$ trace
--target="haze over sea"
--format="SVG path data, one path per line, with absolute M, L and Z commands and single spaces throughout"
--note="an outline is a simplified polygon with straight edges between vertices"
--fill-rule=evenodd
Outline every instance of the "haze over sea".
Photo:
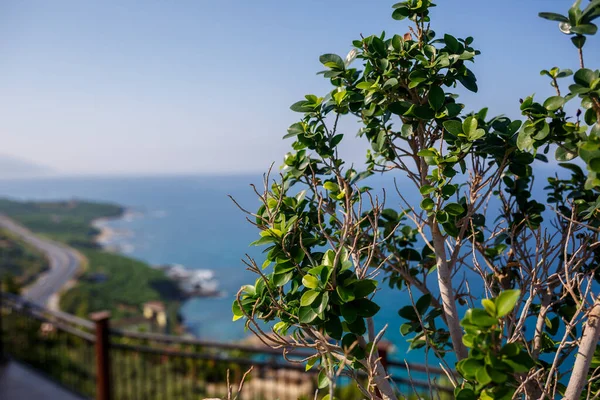
M 0 181 L 0 196 L 26 200 L 54 200 L 79 199 L 114 202 L 134 211 L 127 218 L 111 221 L 108 226 L 124 234 L 117 237 L 118 243 L 128 255 L 155 265 L 166 264 L 181 264 L 190 269 L 209 269 L 214 271 L 225 296 L 217 298 L 200 298 L 189 300 L 182 306 L 181 313 L 189 331 L 202 338 L 217 340 L 240 340 L 251 334 L 244 331 L 242 321 L 232 322 L 231 305 L 236 292 L 242 285 L 254 282 L 255 276 L 246 270 L 241 260 L 246 253 L 257 258 L 260 264 L 263 260 L 260 247 L 251 247 L 247 245 L 258 238 L 256 229 L 245 220 L 245 216 L 226 195 L 232 195 L 242 206 L 254 212 L 260 204 L 249 183 L 256 183 L 260 189 L 261 176 L 257 174 L 252 176 L 201 176 L 126 178 L 56 178 L 5 180 Z M 389 324 L 385 337 L 396 345 L 396 357 L 413 361 L 423 361 L 423 352 L 407 352 L 408 344 L 398 331 L 402 321 L 397 314 L 398 309 L 409 303 L 408 295 L 388 288 L 384 283 L 376 299 L 382 308 L 375 320 L 380 329 L 384 322 Z M 387 205 L 398 208 L 399 200 L 388 183 Z M 553 169 L 543 169 L 544 176 Z

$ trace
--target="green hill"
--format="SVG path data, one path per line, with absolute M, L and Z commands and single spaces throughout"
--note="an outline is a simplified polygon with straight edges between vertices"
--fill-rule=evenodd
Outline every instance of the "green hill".
M 23 202 L 0 198 L 0 213 L 8 216 L 38 234 L 66 244 L 78 250 L 87 260 L 86 267 L 75 286 L 61 296 L 61 307 L 64 311 L 86 317 L 91 311 L 110 310 L 114 319 L 123 319 L 140 317 L 142 304 L 149 301 L 162 301 L 166 306 L 172 321 L 176 318 L 182 295 L 177 284 L 165 275 L 163 271 L 151 268 L 147 263 L 128 257 L 103 250 L 94 242 L 99 231 L 91 225 L 97 218 L 118 217 L 124 212 L 123 207 L 114 204 L 83 201 Z M 31 262 L 21 258 L 12 258 L 10 264 L 15 271 L 26 270 L 34 270 L 28 266 Z

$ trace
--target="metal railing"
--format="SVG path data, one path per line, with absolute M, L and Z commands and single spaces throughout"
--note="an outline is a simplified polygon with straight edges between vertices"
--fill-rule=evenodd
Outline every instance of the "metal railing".
M 95 335 L 90 332 L 94 329 L 94 323 L 68 314 L 57 312 L 51 312 L 35 304 L 13 295 L 0 292 L 0 358 L 10 357 L 32 367 L 63 386 L 85 397 L 94 397 L 96 381 L 95 356 Z
M 0 293 L 0 358 L 6 355 L 34 368 L 60 384 L 85 398 L 95 398 L 99 400 L 184 399 L 225 398 L 230 386 L 237 388 L 246 371 L 253 369 L 246 377 L 240 400 L 284 400 L 313 399 L 317 386 L 316 370 L 305 371 L 304 365 L 289 363 L 282 358 L 280 350 L 229 343 L 215 342 L 175 336 L 110 329 L 109 313 L 95 313 L 90 316 L 91 321 L 60 312 L 50 311 L 14 295 Z M 407 379 L 406 364 L 389 360 L 383 351 L 382 357 L 399 391 L 406 394 L 416 391 L 427 394 L 433 391 L 442 394 L 451 394 L 449 386 L 443 384 L 444 373 L 441 369 L 410 364 L 411 379 Z M 311 354 L 296 349 L 288 358 L 303 359 Z M 434 386 L 417 376 L 441 379 Z M 348 391 L 343 399 L 353 400 Z M 351 389 L 349 383 L 345 389 Z

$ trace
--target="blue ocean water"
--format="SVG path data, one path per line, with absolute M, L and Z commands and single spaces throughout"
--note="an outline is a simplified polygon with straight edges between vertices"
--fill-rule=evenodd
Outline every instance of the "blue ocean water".
M 241 285 L 254 282 L 255 276 L 246 270 L 241 260 L 247 253 L 261 261 L 261 248 L 247 246 L 258 237 L 256 229 L 245 220 L 245 216 L 227 196 L 232 195 L 241 205 L 252 211 L 257 209 L 259 202 L 249 184 L 255 182 L 260 189 L 261 176 L 208 176 L 129 178 L 64 178 L 13 180 L 0 181 L 0 196 L 24 200 L 51 199 L 79 199 L 116 202 L 134 211 L 128 218 L 110 222 L 110 226 L 121 232 L 130 232 L 119 236 L 119 240 L 129 256 L 141 259 L 155 265 L 171 263 L 177 263 L 193 269 L 213 269 L 225 296 L 218 298 L 202 298 L 190 300 L 183 305 L 181 312 L 189 330 L 200 337 L 223 340 L 235 340 L 242 339 L 251 333 L 244 331 L 242 322 L 231 322 L 231 302 Z M 408 301 L 405 295 L 385 289 L 377 295 L 382 308 L 377 319 L 391 321 L 385 337 L 395 343 L 400 355 L 406 352 L 406 341 L 399 333 L 400 320 L 396 313 Z
M 254 212 L 260 204 L 249 183 L 256 183 L 259 188 L 262 177 L 258 174 L 254 176 L 207 176 L 128 178 L 61 178 L 0 181 L 0 196 L 21 199 L 79 199 L 115 202 L 135 212 L 126 218 L 110 222 L 110 226 L 121 232 L 130 233 L 118 236 L 120 243 L 127 254 L 155 265 L 173 263 L 181 264 L 191 269 L 213 269 L 225 296 L 217 298 L 201 298 L 189 300 L 182 306 L 181 313 L 189 330 L 201 338 L 221 340 L 238 340 L 248 336 L 241 322 L 231 322 L 231 303 L 240 286 L 254 282 L 255 276 L 246 270 L 241 260 L 247 253 L 262 263 L 261 249 L 247 245 L 258 238 L 256 229 L 245 220 L 245 216 L 227 196 L 232 195 L 242 206 Z M 425 361 L 423 352 L 407 352 L 408 345 L 398 330 L 402 322 L 397 313 L 398 309 L 410 303 L 408 295 L 380 285 L 381 289 L 377 294 L 377 301 L 382 307 L 375 320 L 379 328 L 389 322 L 385 337 L 394 344 L 396 357 L 414 362 Z M 386 203 L 397 208 L 400 202 L 393 184 L 387 181 Z M 411 186 L 400 181 L 395 185 L 411 201 L 418 199 Z

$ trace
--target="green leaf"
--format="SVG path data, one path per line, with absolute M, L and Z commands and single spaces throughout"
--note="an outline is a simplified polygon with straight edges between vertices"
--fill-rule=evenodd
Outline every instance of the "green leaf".
M 476 118 L 472 116 L 468 116 L 464 121 L 462 125 L 463 132 L 468 136 L 476 131 L 478 126 L 478 122 Z
M 303 285 L 308 288 L 313 289 L 315 289 L 319 286 L 319 282 L 317 278 L 313 276 L 309 275 L 305 275 L 302 280 Z
M 378 37 L 374 36 L 371 43 L 373 49 L 378 55 L 382 57 L 386 57 L 387 53 L 386 49 L 385 42 Z M 384 58 L 385 62 L 386 61 L 388 60 Z
M 531 132 L 527 131 L 529 130 L 521 129 L 517 138 L 517 145 L 520 151 L 527 151 L 531 149 L 532 148 L 535 141 L 532 137 Z
M 287 131 L 289 132 L 284 137 L 284 139 L 286 139 L 292 137 L 294 137 L 305 132 L 304 124 L 301 122 L 297 122 L 289 127 Z
M 597 115 L 596 111 L 592 108 L 591 108 L 587 110 L 584 115 L 584 120 L 586 124 L 590 126 L 594 125 L 597 121 Z
M 357 315 L 363 317 L 372 317 L 381 309 L 377 304 L 370 300 L 364 298 L 356 300 L 351 303 L 356 307 L 357 311 Z
M 417 321 L 418 317 L 414 308 L 411 304 L 410 306 L 405 306 L 399 309 L 398 314 L 401 317 L 411 321 Z
M 325 55 L 321 55 L 319 59 L 322 64 L 330 68 L 334 68 L 343 69 L 345 68 L 345 65 L 343 59 L 339 56 L 335 54 L 323 54 Z
M 474 378 L 479 370 L 485 366 L 480 362 L 472 358 L 468 358 L 460 361 L 457 365 L 457 369 L 460 374 L 464 377 L 468 379 L 470 378 Z
M 329 336 L 337 340 L 341 340 L 343 332 L 342 324 L 338 316 L 330 316 L 328 320 L 325 323 L 325 330 Z
M 427 310 L 430 306 L 431 305 L 432 297 L 430 294 L 424 294 L 424 295 L 420 297 L 418 301 L 416 302 L 415 306 L 420 315 L 424 315 Z
M 265 236 L 251 243 L 250 242 L 250 246 L 258 246 L 266 244 L 269 244 L 274 242 L 278 240 L 277 239 L 271 236 Z
M 334 265 L 336 254 L 333 250 L 330 249 L 325 252 L 325 253 L 322 260 L 323 265 L 328 266 L 330 267 Z
M 434 208 L 435 204 L 435 202 L 430 198 L 426 198 L 421 201 L 420 206 L 423 210 L 428 211 L 432 210 Z
M 313 304 L 313 308 L 316 312 L 317 314 L 322 315 L 322 314 L 326 309 L 328 305 L 329 301 L 329 296 L 328 292 L 323 292 L 319 297 L 316 302 L 317 303 Z M 317 308 L 314 304 L 318 304 Z
M 461 112 L 464 107 L 464 105 L 455 103 L 447 103 L 445 107 L 446 110 L 449 118 L 454 118 L 458 116 Z
M 448 214 L 457 216 L 463 214 L 464 210 L 463 206 L 457 203 L 450 203 L 446 205 L 444 209 Z
M 566 102 L 565 98 L 564 98 L 560 96 L 553 96 L 551 97 L 550 97 L 545 101 L 543 105 L 547 110 L 552 111 L 558 110 L 559 108 L 563 107 Z
M 484 367 L 478 369 L 476 374 L 476 378 L 477 382 L 481 385 L 486 385 L 493 381 L 492 380 L 491 376 L 487 373 L 487 369 L 484 365 Z
M 402 20 L 406 18 L 410 15 L 410 10 L 405 6 L 403 7 L 397 8 L 392 14 L 392 18 L 396 20 Z
M 389 111 L 397 115 L 403 116 L 401 115 L 403 115 L 408 111 L 411 106 L 411 104 L 405 101 L 401 101 L 397 102 L 391 103 L 388 106 Z
M 571 32 L 583 35 L 593 35 L 597 33 L 598 29 L 598 27 L 594 24 L 590 23 L 588 24 L 582 24 L 575 26 L 571 27 Z
M 360 299 L 369 295 L 375 290 L 378 284 L 376 280 L 369 279 L 365 279 L 359 281 L 352 285 L 352 289 L 355 297 Z
M 456 38 L 451 35 L 445 33 L 444 37 L 444 41 L 450 52 L 454 53 L 458 53 L 460 49 L 460 44 Z
M 357 310 L 349 303 L 341 306 L 340 308 L 342 316 L 348 323 L 351 323 L 355 321 L 357 317 Z
M 435 191 L 437 189 L 433 186 L 429 185 L 423 185 L 419 190 L 422 195 L 427 195 Z
M 299 112 L 303 113 L 312 111 L 313 109 L 312 107 L 308 106 L 307 107 L 308 102 L 304 100 L 295 103 L 291 106 L 290 107 L 291 110 L 295 112 Z
M 300 307 L 299 310 L 298 315 L 299 319 L 299 323 L 309 324 L 315 320 L 317 316 L 317 313 L 310 307 Z
M 600 0 L 590 0 L 590 4 L 584 9 L 582 15 L 582 19 L 587 20 L 585 21 L 590 21 L 598 17 L 600 17 Z
M 465 75 L 462 75 L 457 78 L 460 83 L 468 90 L 475 93 L 478 91 L 477 80 L 475 76 L 471 71 L 467 69 Z
M 464 389 L 460 389 L 455 398 L 457 400 L 476 400 L 477 398 L 474 391 L 472 389 L 468 388 L 462 388 Z
M 511 290 L 503 291 L 495 300 L 496 307 L 497 311 L 497 317 L 501 318 L 510 313 L 514 308 L 516 304 L 519 299 L 521 294 L 520 290 Z
M 343 302 L 349 302 L 355 299 L 355 296 L 353 292 L 350 288 L 347 288 L 339 285 L 336 287 L 336 291 L 338 295 Z
M 540 12 L 542 13 L 538 13 L 539 17 L 549 20 L 561 22 L 569 22 L 568 18 L 562 15 L 556 13 L 548 12 Z
M 319 389 L 323 389 L 329 386 L 330 382 L 326 374 L 325 369 L 323 369 L 319 372 L 318 379 L 318 387 Z
M 573 36 L 571 39 L 572 43 L 579 49 L 583 48 L 586 42 L 587 37 L 578 35 L 577 36 Z
M 561 70 L 557 75 L 556 77 L 559 78 L 564 78 L 573 75 L 573 71 L 570 69 L 564 69 L 566 70 Z
M 586 68 L 582 68 L 575 72 L 574 76 L 574 80 L 576 84 L 589 88 L 594 80 L 598 78 L 598 76 L 595 72 L 591 70 Z
M 312 356 L 307 362 L 305 369 L 305 371 L 309 371 L 315 364 L 321 358 L 318 356 Z
M 417 155 L 421 157 L 433 157 L 438 155 L 437 150 L 433 149 L 423 149 L 418 152 Z
M 402 324 L 400 328 L 400 333 L 404 336 L 414 331 L 414 329 L 413 324 L 409 323 L 404 323 L 406 324 Z
M 469 132 L 468 139 L 470 141 L 475 141 L 485 136 L 485 132 L 486 133 L 484 129 L 476 129 L 474 132 L 470 133 Z
M 573 159 L 577 156 L 577 149 L 576 147 L 572 148 L 566 148 L 563 146 L 557 148 L 555 153 L 555 157 L 557 161 L 569 161 Z
M 293 272 L 286 272 L 288 273 L 278 274 L 273 274 L 273 277 L 272 282 L 278 287 L 284 286 L 286 284 L 290 281 L 293 275 Z
M 308 290 L 302 295 L 301 300 L 300 302 L 301 306 L 310 306 L 315 300 L 319 295 L 319 292 L 312 290 Z
M 240 307 L 238 300 L 237 299 L 233 301 L 232 307 L 233 319 L 231 320 L 235 321 L 240 319 L 244 317 L 244 315 Z
M 441 109 L 444 104 L 445 100 L 445 94 L 442 88 L 437 86 L 435 86 L 430 89 L 429 94 L 428 101 L 432 109 L 437 110 Z
M 484 310 L 475 308 L 476 309 L 469 309 L 465 314 L 465 316 L 461 322 L 461 325 L 473 325 L 484 328 L 491 327 L 499 322 L 494 318 L 490 317 L 488 313 Z
M 444 121 L 443 125 L 446 130 L 453 135 L 456 136 L 463 133 L 462 124 L 459 120 L 455 120 Z
M 338 184 L 335 183 L 330 181 L 328 181 L 323 184 L 323 188 L 324 188 L 329 191 L 334 192 L 339 192 L 340 189 Z
M 351 333 L 353 333 L 357 335 L 361 335 L 365 334 L 366 330 L 366 326 L 363 318 L 361 318 L 357 317 L 353 322 L 348 322 L 346 325 Z
M 371 82 L 364 81 L 359 83 L 355 86 L 359 89 L 364 90 L 369 90 L 373 87 L 373 83 Z
M 489 299 L 483 299 L 482 302 L 482 304 L 484 308 L 488 313 L 489 315 L 493 317 L 497 317 L 496 311 L 496 307 L 495 302 Z
M 505 355 L 508 357 L 512 357 L 517 356 L 520 352 L 521 349 L 519 344 L 514 342 L 512 342 L 504 345 L 501 350 L 501 354 Z
M 581 17 L 582 13 L 580 6 L 582 0 L 575 0 L 575 1 L 572 5 L 568 11 L 568 13 L 569 23 L 572 25 L 576 25 Z
M 284 274 L 293 270 L 297 267 L 292 263 L 293 262 L 280 260 L 281 262 L 276 264 L 274 268 L 274 273 L 277 274 Z
M 588 164 L 591 170 L 594 172 L 600 173 L 600 158 L 596 157 L 598 158 L 594 158 L 589 161 Z
M 389 78 L 384 84 L 382 88 L 385 89 L 389 89 L 394 87 L 398 85 L 398 80 L 395 78 Z
M 411 89 L 417 86 L 421 83 L 426 81 L 428 78 L 427 72 L 420 70 L 415 70 L 409 74 L 409 78 L 410 82 L 409 85 L 409 89 Z

